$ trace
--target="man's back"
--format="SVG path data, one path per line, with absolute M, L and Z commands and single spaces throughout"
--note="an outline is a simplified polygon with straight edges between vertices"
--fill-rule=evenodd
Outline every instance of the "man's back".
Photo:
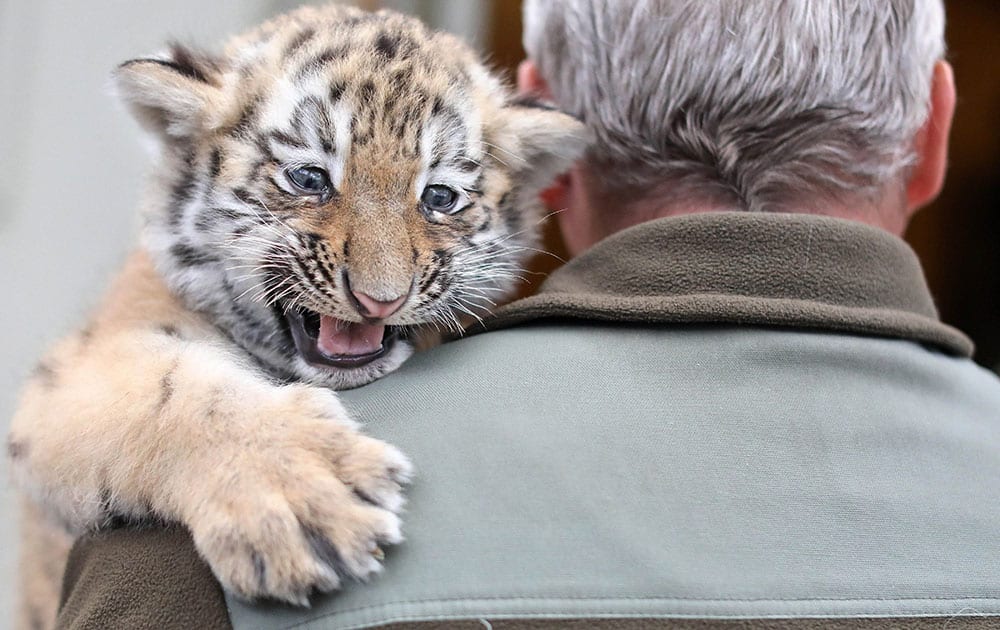
M 488 618 L 603 617 L 943 616 L 1000 612 L 1000 549 L 994 539 L 1000 512 L 1000 381 L 971 362 L 912 341 L 830 331 L 700 324 L 616 323 L 562 319 L 472 337 L 418 356 L 401 371 L 369 387 L 344 394 L 347 404 L 375 435 L 405 448 L 418 467 L 404 545 L 393 550 L 380 580 L 322 601 L 311 612 L 250 609 L 230 600 L 235 627 L 318 619 L 335 628 L 378 622 L 478 616 Z M 635 252 L 638 234 L 724 223 L 752 242 L 757 222 L 795 231 L 794 219 L 704 218 L 666 221 L 624 234 Z M 845 244 L 817 232 L 813 253 L 828 243 Z M 854 236 L 873 236 L 874 230 L 841 224 Z M 810 228 L 838 227 L 834 221 L 809 219 Z M 817 262 L 813 270 L 820 282 L 831 265 Z M 820 310 L 838 307 L 807 299 Z

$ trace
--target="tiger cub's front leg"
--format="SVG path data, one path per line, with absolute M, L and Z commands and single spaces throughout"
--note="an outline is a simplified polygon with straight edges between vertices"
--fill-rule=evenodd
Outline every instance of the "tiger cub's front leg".
M 131 328 L 70 339 L 55 349 L 29 384 L 13 422 L 8 447 L 15 475 L 31 496 L 75 530 L 98 527 L 117 517 L 135 518 L 156 517 L 185 524 L 190 529 L 197 547 L 225 588 L 247 598 L 265 596 L 303 604 L 311 590 L 332 590 L 344 576 L 363 578 L 380 569 L 378 544 L 400 541 L 401 486 L 411 470 L 405 457 L 394 448 L 360 433 L 332 392 L 302 384 L 274 386 L 224 344 L 199 331 L 168 327 Z

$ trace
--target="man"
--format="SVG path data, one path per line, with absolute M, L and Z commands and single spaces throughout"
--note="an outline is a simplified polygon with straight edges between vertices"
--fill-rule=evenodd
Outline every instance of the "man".
M 522 90 L 547 96 L 591 126 L 597 140 L 586 158 L 547 193 L 575 259 L 547 280 L 540 294 L 505 307 L 483 327 L 489 331 L 420 355 L 398 373 L 344 397 L 371 432 L 410 453 L 421 472 L 411 492 L 406 544 L 389 550 L 385 574 L 371 585 L 353 585 L 305 610 L 225 602 L 182 531 L 113 532 L 78 544 L 69 566 L 61 622 L 64 627 L 156 626 L 353 628 L 395 624 L 419 627 L 864 627 L 999 627 L 1000 616 L 1000 381 L 971 363 L 968 338 L 939 322 L 916 258 L 899 238 L 912 214 L 942 187 L 955 97 L 951 70 L 943 58 L 943 9 L 939 0 L 741 0 L 528 0 L 525 8 L 527 61 L 518 74 Z

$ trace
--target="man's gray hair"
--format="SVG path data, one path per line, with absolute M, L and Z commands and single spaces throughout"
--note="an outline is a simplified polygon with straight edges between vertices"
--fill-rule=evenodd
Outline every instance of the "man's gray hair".
M 610 191 L 643 190 L 666 183 L 748 210 L 792 210 L 817 198 L 856 199 L 859 194 L 874 200 L 892 179 L 914 163 L 912 140 L 927 116 L 932 67 L 944 54 L 944 12 L 941 0 L 526 0 L 524 45 L 560 106 L 586 121 L 597 139 L 587 158 Z

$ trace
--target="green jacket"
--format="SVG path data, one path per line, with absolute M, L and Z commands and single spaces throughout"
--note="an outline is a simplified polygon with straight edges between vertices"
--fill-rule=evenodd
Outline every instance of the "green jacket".
M 221 595 L 183 532 L 156 530 L 103 533 L 78 544 L 71 557 L 61 618 L 64 627 L 106 627 L 118 620 L 164 628 L 187 614 L 201 627 L 270 628 L 359 628 L 398 624 L 416 627 L 641 627 L 680 620 L 692 627 L 941 627 L 1000 627 L 1000 380 L 970 362 L 971 342 L 939 321 L 916 258 L 901 240 L 860 224 L 813 216 L 727 213 L 685 216 L 649 222 L 612 236 L 552 275 L 538 295 L 502 308 L 477 334 L 419 355 L 394 374 L 365 388 L 344 393 L 345 402 L 373 433 L 408 452 L 419 470 L 405 517 L 407 542 L 388 551 L 385 572 L 376 581 L 317 599 L 311 609 L 249 605 Z

